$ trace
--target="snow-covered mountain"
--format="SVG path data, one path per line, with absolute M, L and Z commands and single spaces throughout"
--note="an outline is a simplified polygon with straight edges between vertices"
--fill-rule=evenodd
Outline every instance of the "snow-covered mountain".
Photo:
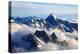
M 20 18 L 19 17 L 15 18 L 13 17 L 9 19 L 11 20 L 9 20 L 11 24 L 11 32 L 10 30 L 11 36 L 11 41 L 12 45 L 11 46 L 13 47 L 12 52 L 20 52 L 33 51 L 37 51 L 52 50 L 58 50 L 69 49 L 73 49 L 77 48 L 78 37 L 77 32 L 78 34 L 78 23 L 68 22 L 70 21 L 60 19 L 56 17 L 51 13 L 48 17 L 45 18 L 47 19 L 44 19 L 40 17 L 33 16 L 32 18 L 32 16 L 28 17 Z
M 67 32 L 73 32 L 74 30 L 78 31 L 78 23 L 70 22 L 66 20 L 62 20 L 58 18 L 56 18 L 52 13 L 45 19 L 43 19 L 39 17 L 33 16 L 34 17 L 29 16 L 31 17 L 18 18 L 20 17 L 14 18 L 16 19 L 13 18 L 17 24 L 18 23 L 22 23 L 27 25 L 30 26 L 43 29 L 45 28 L 49 29 L 50 28 L 62 27 L 63 30 Z

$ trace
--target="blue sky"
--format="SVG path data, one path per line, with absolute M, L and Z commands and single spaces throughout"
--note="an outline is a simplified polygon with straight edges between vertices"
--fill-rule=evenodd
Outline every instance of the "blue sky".
M 12 4 L 12 16 L 26 17 L 29 16 L 35 16 L 44 17 L 44 18 L 48 16 L 51 12 L 58 17 L 62 17 L 61 16 L 63 17 L 64 15 L 70 15 L 75 17 L 73 18 L 77 18 L 78 10 L 78 6 L 77 5 L 65 4 L 58 4 L 52 3 L 54 4 L 50 3 L 43 3 L 29 2 L 25 2 L 13 1 Z M 66 17 L 64 18 L 68 18 L 68 16 Z M 70 17 L 71 16 L 69 16 L 69 17 Z

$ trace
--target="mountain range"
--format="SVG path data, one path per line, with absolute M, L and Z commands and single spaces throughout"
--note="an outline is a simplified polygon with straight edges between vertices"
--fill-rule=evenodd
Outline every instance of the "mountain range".
M 46 29 L 52 28 L 53 29 L 57 27 L 61 27 L 65 32 L 73 32 L 74 30 L 78 31 L 78 23 L 70 22 L 66 20 L 58 19 L 60 18 L 55 18 L 53 14 L 52 13 L 45 19 L 39 17 L 33 16 L 31 16 L 22 18 L 16 17 L 18 18 L 13 18 L 12 16 L 12 19 L 17 23 L 21 23 L 25 24 L 29 26 L 31 26 L 37 28 L 35 27 L 42 28 L 48 28 Z
M 20 17 L 13 18 L 15 17 L 9 17 L 9 21 L 11 22 L 8 22 L 13 24 L 10 24 L 14 26 L 12 27 L 11 27 L 14 31 L 13 27 L 14 27 L 18 28 L 17 27 L 13 25 L 15 24 L 19 26 L 18 29 L 21 25 L 21 29 L 17 30 L 12 34 L 11 35 L 12 41 L 11 39 L 13 50 L 10 52 L 17 52 L 17 48 L 21 48 L 19 49 L 21 50 L 18 49 L 20 53 L 20 50 L 23 51 L 35 51 L 39 50 L 39 51 L 43 50 L 44 47 L 45 49 L 45 45 L 49 45 L 47 44 L 52 43 L 51 48 L 49 50 L 53 48 L 52 47 L 55 47 L 52 45 L 56 44 L 59 45 L 58 49 L 56 50 L 63 49 L 71 49 L 69 48 L 73 49 L 71 48 L 76 48 L 77 44 L 74 43 L 77 43 L 78 37 L 74 34 L 78 32 L 78 23 L 70 22 L 69 21 L 60 19 L 54 16 L 53 13 L 50 13 L 49 16 L 44 19 L 40 17 L 32 16 L 20 18 Z M 70 43 L 67 41 L 72 41 L 74 38 L 74 41 Z M 63 48 L 59 48 L 63 46 L 64 46 L 66 47 Z M 30 34 L 27 34 L 28 33 Z M 74 44 L 71 44 L 72 43 Z

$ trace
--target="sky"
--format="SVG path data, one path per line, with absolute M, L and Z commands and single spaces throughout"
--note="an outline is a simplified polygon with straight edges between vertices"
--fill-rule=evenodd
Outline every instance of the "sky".
M 77 18 L 78 12 L 78 6 L 77 5 L 69 4 L 63 4 L 49 3 L 41 3 L 37 2 L 39 3 L 33 2 L 28 2 L 16 1 L 12 1 L 12 6 L 11 4 L 12 9 L 11 14 L 12 12 L 12 16 L 24 17 L 31 16 L 36 16 L 46 18 L 51 12 L 55 15 L 57 16 L 55 17 L 64 18 Z

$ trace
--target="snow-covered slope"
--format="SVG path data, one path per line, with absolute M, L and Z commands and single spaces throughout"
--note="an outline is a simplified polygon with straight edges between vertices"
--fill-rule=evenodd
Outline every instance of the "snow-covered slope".
M 13 47 L 12 52 L 16 52 L 31 51 L 38 51 L 53 50 L 57 50 L 72 49 L 76 49 L 78 46 L 78 25 L 77 23 L 73 23 L 68 21 L 59 19 L 57 18 L 51 13 L 46 19 L 44 19 L 37 17 L 29 17 L 28 19 L 26 18 L 20 18 L 20 19 L 18 18 L 11 20 L 11 39 L 12 49 Z

